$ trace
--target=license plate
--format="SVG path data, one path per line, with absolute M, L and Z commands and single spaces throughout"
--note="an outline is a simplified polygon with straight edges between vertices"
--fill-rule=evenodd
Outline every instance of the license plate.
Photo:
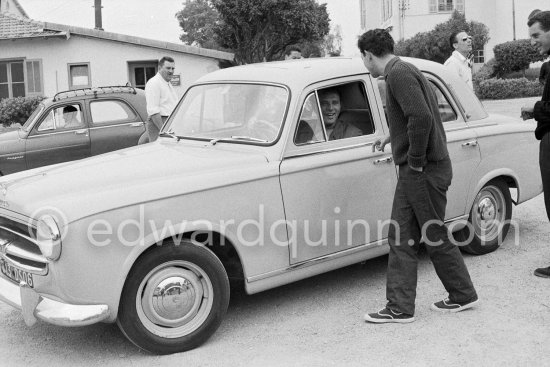
M 4 259 L 0 259 L 0 272 L 10 279 L 19 284 L 21 281 L 25 281 L 30 287 L 34 287 L 33 277 L 31 273 L 25 271 L 13 266 L 5 261 Z

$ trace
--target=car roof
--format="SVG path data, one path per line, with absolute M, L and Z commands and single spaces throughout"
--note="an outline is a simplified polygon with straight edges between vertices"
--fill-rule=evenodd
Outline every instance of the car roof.
M 360 57 L 351 58 L 349 57 L 331 57 L 329 58 L 317 58 L 258 63 L 222 69 L 208 74 L 197 80 L 196 84 L 218 81 L 235 81 L 279 83 L 284 84 L 290 87 L 302 88 L 307 85 L 321 81 L 336 78 L 353 75 L 369 74 Z M 421 70 L 430 72 L 440 75 L 447 75 L 447 70 L 440 64 L 426 60 L 403 57 L 400 58 L 405 61 L 410 62 Z

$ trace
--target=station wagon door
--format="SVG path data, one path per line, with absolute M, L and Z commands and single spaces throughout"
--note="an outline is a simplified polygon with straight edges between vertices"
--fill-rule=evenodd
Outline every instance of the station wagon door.
M 26 165 L 28 169 L 69 161 L 85 158 L 90 156 L 90 141 L 88 127 L 83 115 L 82 105 L 79 103 L 69 103 L 61 105 L 57 105 L 46 110 L 43 116 L 33 127 L 26 140 L 25 148 L 26 152 Z
M 290 245 L 290 263 L 294 264 L 364 245 L 379 246 L 378 240 L 387 237 L 388 226 L 379 223 L 390 218 L 392 203 L 397 177 L 390 150 L 372 152 L 373 141 L 384 135 L 380 112 L 377 106 L 371 80 L 367 79 L 334 85 L 341 97 L 340 119 L 345 119 L 363 132 L 360 136 L 346 137 L 336 140 L 329 140 L 330 133 L 325 126 L 318 94 L 325 86 L 306 91 L 293 128 L 293 133 L 281 164 L 280 178 Z
M 91 148 L 91 155 L 95 155 L 137 145 L 140 137 L 145 131 L 145 124 L 141 119 L 138 114 L 126 101 L 119 99 L 98 99 L 90 101 L 89 106 L 91 126 L 90 130 Z

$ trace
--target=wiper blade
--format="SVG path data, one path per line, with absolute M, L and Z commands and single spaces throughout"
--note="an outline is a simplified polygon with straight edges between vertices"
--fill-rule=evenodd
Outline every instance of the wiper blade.
M 267 143 L 269 141 L 268 140 L 247 136 L 242 136 L 234 135 L 230 137 L 211 139 L 209 144 L 214 145 L 220 141 L 226 141 L 239 140 L 257 142 Z
M 175 135 L 175 133 L 170 131 L 166 132 L 161 132 L 159 135 L 159 137 L 170 137 L 175 139 L 179 142 L 181 138 L 180 136 Z

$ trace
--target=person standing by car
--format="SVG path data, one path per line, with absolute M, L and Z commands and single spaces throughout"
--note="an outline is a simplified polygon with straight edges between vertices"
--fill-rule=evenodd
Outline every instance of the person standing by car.
M 532 105 L 523 106 L 520 113 L 524 119 L 534 118 L 537 122 L 537 126 L 535 130 L 535 137 L 540 140 L 539 153 L 539 163 L 543 186 L 544 198 L 547 215 L 550 220 L 550 119 L 550 84 L 547 76 L 545 83 L 541 100 Z M 537 47 L 539 51 L 542 55 L 550 55 L 550 11 L 541 11 L 531 16 L 528 20 L 529 33 L 531 40 L 531 44 Z M 535 275 L 542 277 L 550 278 L 550 267 L 539 268 L 534 271 Z
M 297 46 L 290 46 L 285 50 L 285 54 L 284 59 L 287 60 L 300 59 L 304 58 L 302 56 L 301 49 Z
M 374 29 L 366 32 L 359 38 L 358 45 L 365 66 L 373 77 L 385 76 L 386 82 L 386 104 L 390 136 L 375 141 L 373 148 L 382 151 L 391 140 L 393 159 L 400 172 L 394 196 L 388 238 L 390 247 L 387 276 L 386 297 L 388 301 L 385 308 L 377 312 L 366 314 L 365 321 L 376 323 L 405 323 L 414 321 L 418 258 L 417 253 L 420 241 L 423 236 L 427 251 L 438 275 L 449 295 L 448 299 L 436 302 L 430 306 L 434 310 L 444 312 L 458 312 L 472 307 L 478 303 L 478 298 L 459 248 L 451 243 L 444 219 L 447 200 L 446 193 L 452 179 L 452 167 L 447 148 L 445 133 L 438 110 L 437 100 L 429 82 L 417 68 L 394 55 L 394 40 L 386 30 Z
M 149 143 L 157 140 L 160 129 L 177 104 L 178 98 L 176 93 L 170 82 L 175 68 L 175 63 L 173 58 L 165 56 L 159 60 L 159 69 L 157 74 L 146 83 L 145 89 L 148 120 L 146 125 L 147 129 Z M 140 141 L 140 144 L 147 142 L 147 141 Z
M 450 45 L 454 50 L 450 57 L 445 61 L 444 65 L 450 70 L 459 76 L 463 80 L 473 89 L 472 72 L 471 67 L 472 69 L 472 38 L 465 31 L 451 33 L 449 40 Z
M 550 59 L 545 62 L 542 63 L 540 70 L 539 78 L 539 82 L 543 85 L 544 85 L 547 79 L 550 78 Z

